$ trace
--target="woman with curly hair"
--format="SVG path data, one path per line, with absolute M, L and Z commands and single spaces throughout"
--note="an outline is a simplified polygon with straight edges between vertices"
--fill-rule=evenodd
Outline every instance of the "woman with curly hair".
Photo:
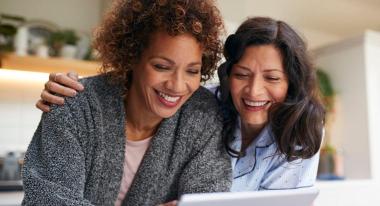
M 197 0 L 117 0 L 97 31 L 94 44 L 103 63 L 102 74 L 80 80 L 86 90 L 71 98 L 66 98 L 64 106 L 52 106 L 51 111 L 43 115 L 26 153 L 23 175 L 25 195 L 22 205 L 155 205 L 175 200 L 181 195 L 187 193 L 228 191 L 231 184 L 231 170 L 230 161 L 224 150 L 221 139 L 222 123 L 215 98 L 210 92 L 200 86 L 200 82 L 208 79 L 213 72 L 220 57 L 221 45 L 219 38 L 223 25 L 219 12 L 212 1 Z M 52 85 L 46 84 L 47 89 Z
M 308 56 L 305 43 L 299 35 L 286 23 L 269 18 L 257 17 L 248 19 L 240 25 L 235 34 L 230 35 L 227 39 L 224 46 L 224 54 L 226 61 L 218 68 L 218 74 L 220 81 L 220 87 L 211 88 L 217 98 L 224 118 L 223 139 L 225 147 L 231 157 L 233 172 L 233 183 L 230 191 L 250 191 L 274 189 L 292 189 L 312 186 L 315 182 L 319 157 L 318 153 L 321 143 L 324 118 L 324 110 L 318 96 L 315 71 Z M 66 75 L 62 75 L 59 84 L 65 84 L 72 87 L 80 85 Z M 56 103 L 51 99 L 44 95 L 43 99 L 52 103 Z M 55 89 L 50 92 L 63 93 Z M 63 89 L 65 90 L 70 91 L 68 87 Z

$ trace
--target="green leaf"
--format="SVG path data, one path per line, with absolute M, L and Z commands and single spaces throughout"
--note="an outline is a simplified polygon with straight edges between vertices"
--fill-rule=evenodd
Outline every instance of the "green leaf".
M 334 96 L 335 94 L 331 81 L 327 73 L 324 71 L 320 69 L 317 69 L 317 75 L 319 86 L 319 88 L 323 96 L 328 97 Z

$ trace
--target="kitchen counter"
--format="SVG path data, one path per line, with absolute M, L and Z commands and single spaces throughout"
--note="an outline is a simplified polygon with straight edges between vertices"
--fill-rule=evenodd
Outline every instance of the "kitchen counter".
M 15 192 L 0 192 L 0 206 L 16 206 L 21 205 L 21 204 L 24 194 L 22 191 L 19 191 Z

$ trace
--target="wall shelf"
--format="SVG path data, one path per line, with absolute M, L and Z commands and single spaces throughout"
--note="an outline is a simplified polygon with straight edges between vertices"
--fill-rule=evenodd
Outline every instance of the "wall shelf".
M 48 73 L 55 72 L 66 72 L 73 71 L 77 72 L 81 76 L 91 76 L 97 74 L 101 66 L 101 62 L 91 61 L 87 61 L 70 59 L 58 58 L 54 57 L 44 58 L 33 56 L 18 56 L 12 53 L 1 54 L 1 68 L 19 70 L 25 71 L 42 72 Z

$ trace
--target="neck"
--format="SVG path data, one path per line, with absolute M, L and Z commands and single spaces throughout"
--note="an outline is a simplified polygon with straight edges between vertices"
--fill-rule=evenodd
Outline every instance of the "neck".
M 153 136 L 156 132 L 160 123 L 164 119 L 155 115 L 151 112 L 144 109 L 142 109 L 146 107 L 141 107 L 142 103 L 136 98 L 135 93 L 130 89 L 125 101 L 126 119 L 126 124 L 125 131 L 129 140 L 133 141 L 137 141 L 145 139 Z
M 242 148 L 247 148 L 258 136 L 261 132 L 265 125 L 254 125 L 246 123 L 242 121 L 241 126 L 242 144 Z

